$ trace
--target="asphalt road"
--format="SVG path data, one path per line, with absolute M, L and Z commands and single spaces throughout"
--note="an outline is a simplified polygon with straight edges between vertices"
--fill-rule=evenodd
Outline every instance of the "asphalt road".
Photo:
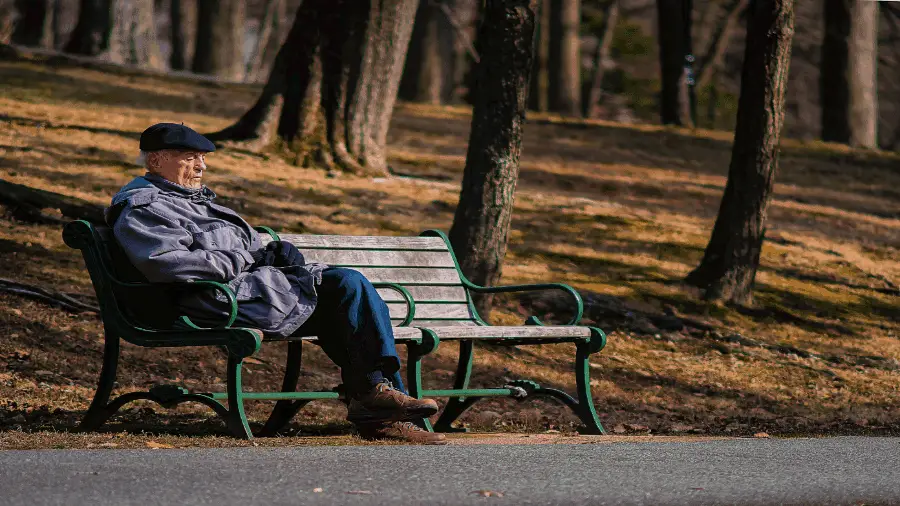
M 572 504 L 900 504 L 900 438 L 853 438 L 775 440 L 747 439 L 685 443 L 632 443 L 560 445 L 378 446 L 156 450 L 58 450 L 0 452 L 0 504 L 8 505 L 240 505 L 261 504 L 269 506 L 308 504 L 468 504 L 491 505 Z

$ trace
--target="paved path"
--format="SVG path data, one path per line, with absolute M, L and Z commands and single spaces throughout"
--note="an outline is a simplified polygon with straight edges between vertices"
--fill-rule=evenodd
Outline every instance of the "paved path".
M 738 439 L 690 443 L 634 443 L 557 445 L 395 446 L 372 446 L 150 450 L 57 450 L 0 452 L 0 502 L 4 505 L 200 505 L 397 504 L 468 504 L 491 505 L 560 504 L 900 504 L 900 438 L 777 439 Z M 503 496 L 485 495 L 476 491 L 502 492 Z

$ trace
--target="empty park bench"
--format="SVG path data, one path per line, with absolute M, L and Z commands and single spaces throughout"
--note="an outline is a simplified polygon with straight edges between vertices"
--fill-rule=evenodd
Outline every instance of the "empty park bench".
M 371 281 L 390 308 L 396 342 L 408 347 L 407 384 L 411 396 L 449 398 L 433 429 L 427 419 L 422 422 L 429 430 L 459 431 L 451 424 L 476 402 L 484 398 L 501 396 L 522 399 L 537 396 L 554 397 L 569 406 L 583 423 L 583 432 L 597 434 L 604 432 L 593 405 L 590 386 L 589 356 L 605 347 L 606 335 L 598 328 L 577 325 L 584 308 L 577 291 L 562 283 L 496 287 L 476 286 L 463 275 L 444 233 L 430 229 L 417 237 L 386 237 L 284 234 L 279 237 L 274 231 L 260 226 L 262 243 L 279 239 L 293 243 L 309 261 L 356 269 Z M 285 426 L 301 408 L 313 400 L 342 398 L 340 391 L 298 391 L 303 341 L 316 342 L 316 336 L 269 337 L 258 330 L 232 326 L 238 310 L 235 296 L 226 285 L 212 281 L 173 283 L 147 283 L 125 257 L 109 228 L 75 220 L 65 227 L 63 235 L 66 245 L 81 250 L 96 293 L 105 329 L 105 344 L 102 368 L 95 396 L 79 428 L 94 431 L 125 404 L 139 399 L 154 401 L 167 408 L 186 402 L 199 402 L 211 408 L 224 420 L 230 432 L 241 438 L 253 438 L 244 410 L 245 400 L 278 401 L 259 435 L 272 435 Z M 129 392 L 110 401 L 118 363 L 120 340 L 146 347 L 219 346 L 228 350 L 226 392 L 193 393 L 175 385 L 158 385 L 145 392 Z M 577 387 L 576 396 L 526 380 L 516 380 L 495 388 L 470 388 L 475 341 L 488 341 L 500 345 L 522 345 L 571 342 L 576 344 L 574 373 Z M 472 294 L 518 292 L 559 289 L 572 297 L 575 315 L 567 325 L 544 325 L 536 316 L 529 317 L 523 326 L 490 326 L 479 317 L 472 300 Z M 255 354 L 264 341 L 289 341 L 285 374 L 280 392 L 247 392 L 241 385 L 242 360 Z M 179 291 L 212 289 L 220 290 L 231 304 L 230 317 L 218 327 L 200 328 L 169 305 Z M 428 390 L 422 384 L 422 358 L 447 341 L 459 342 L 459 360 L 452 389 Z

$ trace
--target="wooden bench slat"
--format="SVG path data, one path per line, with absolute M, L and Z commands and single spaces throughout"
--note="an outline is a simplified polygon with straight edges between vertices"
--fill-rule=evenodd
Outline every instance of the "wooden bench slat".
M 414 323 L 415 327 L 431 328 L 444 327 L 477 326 L 477 323 L 473 320 L 439 320 L 417 319 Z M 399 323 L 401 320 L 394 320 L 393 323 Z
M 532 338 L 536 339 L 545 338 L 585 338 L 590 337 L 591 333 L 589 327 L 561 326 L 523 326 L 519 327 L 503 326 L 456 326 L 436 325 L 432 327 L 423 323 L 425 322 L 416 321 L 415 326 L 429 328 L 435 331 L 440 339 L 493 338 L 516 338 L 525 339 Z
M 402 285 L 412 283 L 428 285 L 441 284 L 450 284 L 461 285 L 461 280 L 458 273 L 455 269 L 434 268 L 370 267 L 353 268 L 360 272 L 370 281 L 374 283 L 379 282 L 390 282 Z
M 434 251 L 448 251 L 447 246 L 440 237 L 399 237 L 318 235 L 292 234 L 279 234 L 281 239 L 292 243 L 300 249 L 308 248 L 313 249 L 387 250 L 411 250 Z
M 350 250 L 316 249 L 311 249 L 299 247 L 307 262 L 317 262 L 326 263 L 333 266 L 382 266 L 441 267 L 456 268 L 448 251 L 398 251 L 384 250 L 372 251 Z
M 464 319 L 472 319 L 468 306 L 465 303 L 448 305 L 442 304 L 416 304 L 414 322 L 421 320 L 449 318 Z M 407 314 L 407 307 L 405 303 L 394 303 L 392 302 L 387 304 L 389 308 L 392 319 L 404 319 Z
M 466 292 L 464 287 L 460 286 L 426 286 L 409 286 L 405 287 L 413 298 L 417 303 L 429 301 L 452 301 L 466 303 Z M 405 301 L 400 293 L 395 290 L 388 288 L 378 288 L 377 290 L 385 302 Z

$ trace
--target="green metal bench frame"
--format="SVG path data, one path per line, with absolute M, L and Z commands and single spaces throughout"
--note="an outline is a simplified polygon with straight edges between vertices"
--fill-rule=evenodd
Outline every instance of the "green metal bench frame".
M 244 400 L 278 401 L 259 435 L 274 435 L 288 423 L 302 407 L 315 400 L 344 398 L 339 391 L 297 391 L 302 359 L 302 337 L 276 339 L 288 342 L 287 362 L 281 390 L 276 392 L 243 392 L 240 372 L 243 360 L 255 354 L 263 342 L 262 333 L 255 329 L 231 327 L 237 315 L 237 300 L 227 285 L 212 281 L 160 284 L 126 282 L 115 277 L 104 243 L 112 240 L 110 229 L 79 220 L 67 224 L 63 232 L 64 241 L 70 247 L 81 250 L 97 296 L 105 329 L 105 339 L 103 363 L 95 396 L 80 425 L 81 430 L 96 430 L 127 403 L 137 400 L 151 400 L 168 409 L 184 402 L 197 402 L 212 408 L 236 437 L 249 439 L 253 437 L 244 410 Z M 538 396 L 552 397 L 568 405 L 584 424 L 583 433 L 604 434 L 593 403 L 590 386 L 589 356 L 603 349 L 607 338 L 599 328 L 590 327 L 590 337 L 552 338 L 491 338 L 494 343 L 508 345 L 572 342 L 576 344 L 575 366 L 577 399 L 560 390 L 542 387 L 533 381 L 518 380 L 499 388 L 469 389 L 472 370 L 475 338 L 461 340 L 458 364 L 453 389 L 428 391 L 422 387 L 422 358 L 439 347 L 439 329 L 422 327 L 408 336 L 396 340 L 407 347 L 407 388 L 413 397 L 449 397 L 448 403 L 433 428 L 427 419 L 419 424 L 429 430 L 453 432 L 465 430 L 452 427 L 452 423 L 477 401 L 490 397 L 506 396 L 521 400 Z M 145 392 L 127 393 L 109 401 L 115 380 L 121 340 L 144 347 L 218 346 L 228 350 L 226 392 L 212 393 L 193 393 L 173 385 L 158 385 Z M 165 329 L 148 328 L 130 320 L 119 306 L 117 292 L 146 290 L 161 291 L 207 290 L 211 288 L 219 289 L 230 303 L 230 315 L 223 325 L 207 328 L 196 325 L 183 315 L 174 327 Z M 469 311 L 479 326 L 489 327 L 478 314 L 470 295 L 474 293 L 502 293 L 541 290 L 561 290 L 571 295 L 576 303 L 575 316 L 566 325 L 575 326 L 583 315 L 583 303 L 579 294 L 570 286 L 558 283 L 492 287 L 482 287 L 470 282 L 462 273 L 445 234 L 435 229 L 421 233 L 422 237 L 440 237 L 446 246 L 465 289 Z M 387 288 L 398 292 L 407 306 L 407 314 L 397 326 L 408 327 L 414 323 L 416 303 L 409 291 L 400 284 L 391 282 L 375 282 L 376 288 Z M 257 227 L 259 231 L 279 240 L 278 234 L 266 227 Z M 531 316 L 524 323 L 529 326 L 543 326 L 537 317 Z M 277 340 L 266 337 L 265 342 Z

